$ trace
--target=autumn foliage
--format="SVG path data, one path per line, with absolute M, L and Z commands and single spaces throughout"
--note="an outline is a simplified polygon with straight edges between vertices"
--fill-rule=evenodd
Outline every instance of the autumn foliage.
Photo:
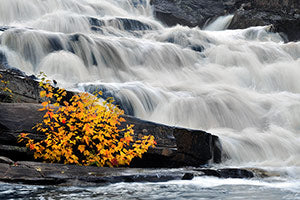
M 9 81 L 2 80 L 3 78 L 3 77 L 0 73 L 0 93 L 7 93 L 9 97 L 12 97 L 12 92 L 8 87 Z
M 134 157 L 142 157 L 142 154 L 146 152 L 150 146 L 154 147 L 155 143 L 153 136 L 144 136 L 139 140 L 135 141 L 133 137 L 134 131 L 132 125 L 121 128 L 121 122 L 126 121 L 120 116 L 124 114 L 124 111 L 113 105 L 112 100 L 101 101 L 96 97 L 87 93 L 80 93 L 75 95 L 68 101 L 63 100 L 67 93 L 64 89 L 56 89 L 51 86 L 50 83 L 43 78 L 39 85 L 44 89 L 40 93 L 40 97 L 46 100 L 42 104 L 40 111 L 45 112 L 42 123 L 37 124 L 34 128 L 40 133 L 45 134 L 46 139 L 39 142 L 36 142 L 28 137 L 28 134 L 23 133 L 19 137 L 20 142 L 26 142 L 26 146 L 34 151 L 34 155 L 35 159 L 40 158 L 46 161 L 53 162 L 61 162 L 67 164 L 71 163 L 81 165 L 111 166 L 110 167 L 125 165 L 129 165 L 131 161 Z

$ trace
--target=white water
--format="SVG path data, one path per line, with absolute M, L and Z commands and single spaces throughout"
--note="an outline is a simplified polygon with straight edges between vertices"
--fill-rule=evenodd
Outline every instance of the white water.
M 228 28 L 234 16 L 235 15 L 226 15 L 228 16 L 223 16 L 219 17 L 207 25 L 204 29 L 204 30 L 215 31 L 219 31 L 224 30 Z
M 283 44 L 279 35 L 268 32 L 269 27 L 255 27 L 243 30 L 212 31 L 226 28 L 229 18 L 220 18 L 213 23 L 208 30 L 179 26 L 167 28 L 154 19 L 149 1 L 143 0 L 0 0 L 0 25 L 15 27 L 1 33 L 0 51 L 6 55 L 9 65 L 20 69 L 29 74 L 37 74 L 42 71 L 58 81 L 61 86 L 86 90 L 90 91 L 98 87 L 107 89 L 123 103 L 129 105 L 131 112 L 138 117 L 166 124 L 204 130 L 220 136 L 224 150 L 230 157 L 224 165 L 274 167 L 295 167 L 296 176 L 300 176 L 297 170 L 300 164 L 300 42 Z

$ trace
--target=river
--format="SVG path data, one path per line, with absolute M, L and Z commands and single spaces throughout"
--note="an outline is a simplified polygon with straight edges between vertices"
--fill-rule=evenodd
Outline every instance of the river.
M 155 19 L 149 0 L 1 0 L 0 9 L 0 60 L 5 66 L 18 68 L 28 74 L 37 74 L 42 71 L 46 73 L 48 77 L 57 81 L 58 85 L 69 89 L 92 92 L 98 89 L 103 90 L 105 96 L 113 96 L 126 113 L 143 119 L 171 125 L 204 130 L 220 137 L 224 153 L 222 167 L 255 167 L 280 172 L 278 177 L 267 180 L 242 180 L 199 178 L 189 182 L 184 181 L 156 184 L 119 184 L 97 188 L 60 188 L 1 184 L 0 189 L 3 198 L 6 194 L 12 198 L 30 194 L 36 197 L 44 198 L 71 198 L 73 194 L 79 198 L 96 198 L 102 195 L 108 198 L 117 198 L 124 194 L 124 198 L 146 199 L 147 195 L 152 199 L 199 198 L 231 199 L 239 195 L 243 199 L 248 197 L 259 198 L 262 193 L 266 195 L 266 199 L 299 199 L 300 180 L 300 42 L 284 43 L 279 34 L 270 32 L 271 26 L 256 27 L 240 30 L 225 30 L 233 16 L 220 17 L 204 29 L 179 26 L 167 27 Z

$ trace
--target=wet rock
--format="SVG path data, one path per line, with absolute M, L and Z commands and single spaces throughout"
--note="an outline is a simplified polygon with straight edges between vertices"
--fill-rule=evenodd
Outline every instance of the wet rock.
M 119 18 L 111 19 L 106 21 L 98 19 L 93 17 L 89 17 L 89 22 L 93 31 L 94 30 L 100 29 L 101 31 L 101 27 L 105 26 L 114 25 L 119 27 L 117 28 L 123 29 L 127 31 L 137 31 L 150 30 L 152 29 L 151 26 L 138 20 L 134 19 L 123 18 Z
M 245 178 L 262 177 L 258 175 L 265 170 L 257 169 L 222 168 L 221 169 L 199 168 L 193 169 L 189 168 L 173 169 L 148 169 L 126 168 L 113 168 L 85 166 L 54 164 L 35 162 L 29 162 L 19 161 L 12 164 L 0 163 L 0 181 L 14 183 L 21 183 L 35 185 L 52 185 L 75 186 L 81 185 L 85 186 L 90 185 L 105 185 L 113 183 L 126 182 L 164 182 L 172 180 L 191 180 L 195 177 L 200 176 L 212 176 L 220 178 Z
M 3 163 L 11 165 L 14 164 L 14 161 L 6 157 L 0 156 L 0 163 Z
M 143 170 L 137 169 L 115 168 L 104 168 L 72 165 L 52 164 L 33 162 L 18 162 L 14 165 L 11 165 L 0 163 L 0 172 L 0 181 L 6 182 L 17 183 L 45 185 L 104 185 L 112 183 L 125 182 L 163 182 L 173 180 L 180 180 L 184 174 L 181 170 L 177 170 L 170 172 L 167 170 Z
M 194 178 L 194 174 L 192 173 L 185 173 L 183 177 L 182 176 L 182 180 L 192 180 Z
M 280 175 L 280 173 L 273 171 L 267 171 L 263 169 L 253 168 L 247 168 L 246 170 L 253 172 L 255 175 L 255 177 L 263 178 L 274 177 L 279 177 Z
M 195 171 L 201 172 L 206 176 L 212 176 L 220 178 L 252 178 L 256 175 L 251 171 L 246 169 L 230 168 L 226 168 L 222 169 L 196 169 Z

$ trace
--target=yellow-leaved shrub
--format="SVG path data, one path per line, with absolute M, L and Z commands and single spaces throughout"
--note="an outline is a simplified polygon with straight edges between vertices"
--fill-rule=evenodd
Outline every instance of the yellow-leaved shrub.
M 107 166 L 111 167 L 125 165 L 129 165 L 131 161 L 134 157 L 142 157 L 142 154 L 146 152 L 150 146 L 154 148 L 155 144 L 154 137 L 150 135 L 145 136 L 141 139 L 135 141 L 133 137 L 134 134 L 133 125 L 128 125 L 122 128 L 120 123 L 125 121 L 123 117 L 124 111 L 115 106 L 111 100 L 101 101 L 93 95 L 86 93 L 75 94 L 69 101 L 62 101 L 68 93 L 63 89 L 56 89 L 51 86 L 50 83 L 43 78 L 39 85 L 44 89 L 40 93 L 40 97 L 45 100 L 42 104 L 40 111 L 45 112 L 42 123 L 37 124 L 34 128 L 40 133 L 45 134 L 47 139 L 37 142 L 31 139 L 24 133 L 19 136 L 19 142 L 25 141 L 27 147 L 34 151 L 35 160 L 39 158 L 49 162 L 58 162 L 68 164 Z

